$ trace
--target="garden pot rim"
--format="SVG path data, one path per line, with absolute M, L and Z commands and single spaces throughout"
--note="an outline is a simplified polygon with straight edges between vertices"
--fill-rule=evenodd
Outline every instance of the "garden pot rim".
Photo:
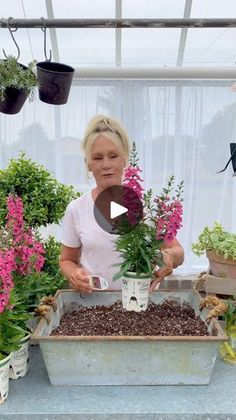
M 72 66 L 62 63 L 57 62 L 45 61 L 41 61 L 36 64 L 37 68 L 46 72 L 53 74 L 57 73 L 61 74 L 70 74 L 74 72 L 75 70 Z M 59 69 L 55 70 L 53 68 L 53 66 L 57 66 L 62 69 L 60 71 Z
M 193 342 L 220 342 L 228 340 L 227 336 L 216 319 L 212 319 L 212 328 L 216 333 L 216 335 L 204 336 L 163 336 L 159 335 L 153 336 L 130 336 L 126 335 L 110 336 L 103 336 L 58 336 L 42 335 L 44 327 L 49 327 L 53 317 L 54 313 L 52 308 L 50 308 L 50 320 L 48 325 L 46 318 L 41 319 L 32 334 L 31 339 L 36 341 L 39 344 L 45 342 L 64 342 L 62 341 L 71 342 L 83 342 L 109 341 L 107 342 L 116 341 L 126 342 L 129 341 L 138 341 L 142 342 L 157 341 L 184 342 L 182 341 Z M 64 294 L 69 293 L 73 293 L 80 294 L 76 291 L 71 289 L 58 289 L 55 295 L 55 300 Z M 107 290 L 93 292 L 94 294 L 99 293 L 115 293 L 120 294 L 120 291 L 114 290 L 115 291 Z M 186 293 L 193 293 L 201 299 L 200 293 L 198 291 L 190 289 L 183 292 Z M 179 291 L 168 289 L 162 289 L 161 292 L 166 292 L 175 294 Z M 157 291 L 152 294 L 161 293 Z
M 206 250 L 206 255 L 209 260 L 215 261 L 223 264 L 230 265 L 236 265 L 236 261 L 229 257 L 230 258 L 225 258 L 222 254 L 218 254 L 216 251 L 212 250 Z
M 137 274 L 136 272 L 130 271 L 128 271 L 122 276 L 126 278 L 137 279 L 141 279 L 145 280 L 146 279 L 150 279 L 152 278 L 150 274 L 145 273 Z
M 20 343 L 21 345 L 30 340 L 31 336 L 31 334 L 33 333 L 29 332 L 20 340 Z
M 4 358 L 0 360 L 0 366 L 3 367 L 10 359 L 13 353 L 14 352 L 11 352 L 7 354 Z

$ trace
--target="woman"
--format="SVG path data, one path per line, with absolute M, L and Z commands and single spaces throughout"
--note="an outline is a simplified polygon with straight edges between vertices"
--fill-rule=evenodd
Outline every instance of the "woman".
M 121 124 L 114 118 L 98 115 L 89 122 L 82 143 L 87 168 L 95 178 L 96 187 L 87 193 L 71 202 L 67 208 L 63 222 L 62 246 L 60 258 L 60 267 L 63 273 L 69 280 L 72 287 L 81 293 L 91 293 L 93 289 L 88 277 L 91 274 L 99 275 L 107 280 L 111 289 L 120 288 L 119 282 L 112 283 L 112 279 L 117 269 L 111 265 L 120 262 L 120 255 L 114 248 L 115 236 L 105 231 L 96 223 L 93 210 L 95 201 L 99 194 L 109 187 L 122 184 L 123 169 L 128 165 L 130 144 L 128 136 Z M 158 283 L 167 275 L 171 274 L 174 268 L 182 264 L 184 255 L 183 248 L 176 239 L 162 249 L 164 266 L 154 273 L 154 278 L 151 284 L 151 291 L 155 290 Z

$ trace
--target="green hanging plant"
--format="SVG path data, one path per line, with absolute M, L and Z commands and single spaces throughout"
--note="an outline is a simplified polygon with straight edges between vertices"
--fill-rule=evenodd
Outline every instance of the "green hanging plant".
M 12 56 L 8 56 L 5 60 L 0 60 L 0 102 L 4 101 L 6 96 L 6 88 L 15 88 L 24 90 L 27 95 L 29 95 L 29 99 L 33 99 L 34 93 L 35 93 L 35 89 L 38 84 L 37 78 L 36 77 L 32 70 L 36 63 L 36 61 L 33 61 L 28 64 L 28 68 L 19 63 L 16 58 Z

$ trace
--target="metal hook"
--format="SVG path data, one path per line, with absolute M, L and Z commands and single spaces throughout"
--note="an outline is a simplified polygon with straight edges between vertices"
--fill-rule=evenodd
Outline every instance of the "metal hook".
M 232 146 L 231 151 L 231 155 L 228 161 L 223 169 L 217 172 L 216 173 L 218 174 L 224 172 L 227 168 L 230 162 L 233 158 L 236 153 L 236 146 L 234 149 Z M 236 145 L 232 143 L 230 143 L 233 145 Z
M 10 20 L 14 18 L 13 17 L 9 17 L 8 20 L 7 26 L 14 43 L 15 43 L 17 50 L 17 55 L 16 60 L 18 60 L 20 56 L 20 49 L 13 35 L 13 32 L 16 32 L 17 28 L 13 29 L 10 28 L 9 23 L 10 25 Z M 8 57 L 4 49 L 2 49 L 4 55 L 7 60 Z
M 51 61 L 52 57 L 52 52 L 50 48 L 49 53 L 49 58 L 47 58 L 46 43 L 46 26 L 44 17 L 41 17 L 42 22 L 43 20 L 43 25 L 45 26 L 41 27 L 41 29 L 44 33 L 44 53 L 46 61 Z

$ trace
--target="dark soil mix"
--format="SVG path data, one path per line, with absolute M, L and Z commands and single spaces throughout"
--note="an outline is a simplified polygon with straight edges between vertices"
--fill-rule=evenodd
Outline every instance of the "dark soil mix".
M 209 336 L 207 325 L 195 313 L 194 309 L 187 303 L 181 305 L 175 301 L 165 301 L 161 304 L 150 303 L 146 311 L 139 312 L 123 310 L 122 303 L 118 301 L 109 306 L 100 305 L 89 307 L 83 307 L 68 313 L 64 314 L 61 318 L 59 326 L 52 331 L 51 335 L 68 336 L 68 335 L 79 336 L 108 336 L 144 336 L 151 335 L 155 336 L 159 335 L 164 336 Z

